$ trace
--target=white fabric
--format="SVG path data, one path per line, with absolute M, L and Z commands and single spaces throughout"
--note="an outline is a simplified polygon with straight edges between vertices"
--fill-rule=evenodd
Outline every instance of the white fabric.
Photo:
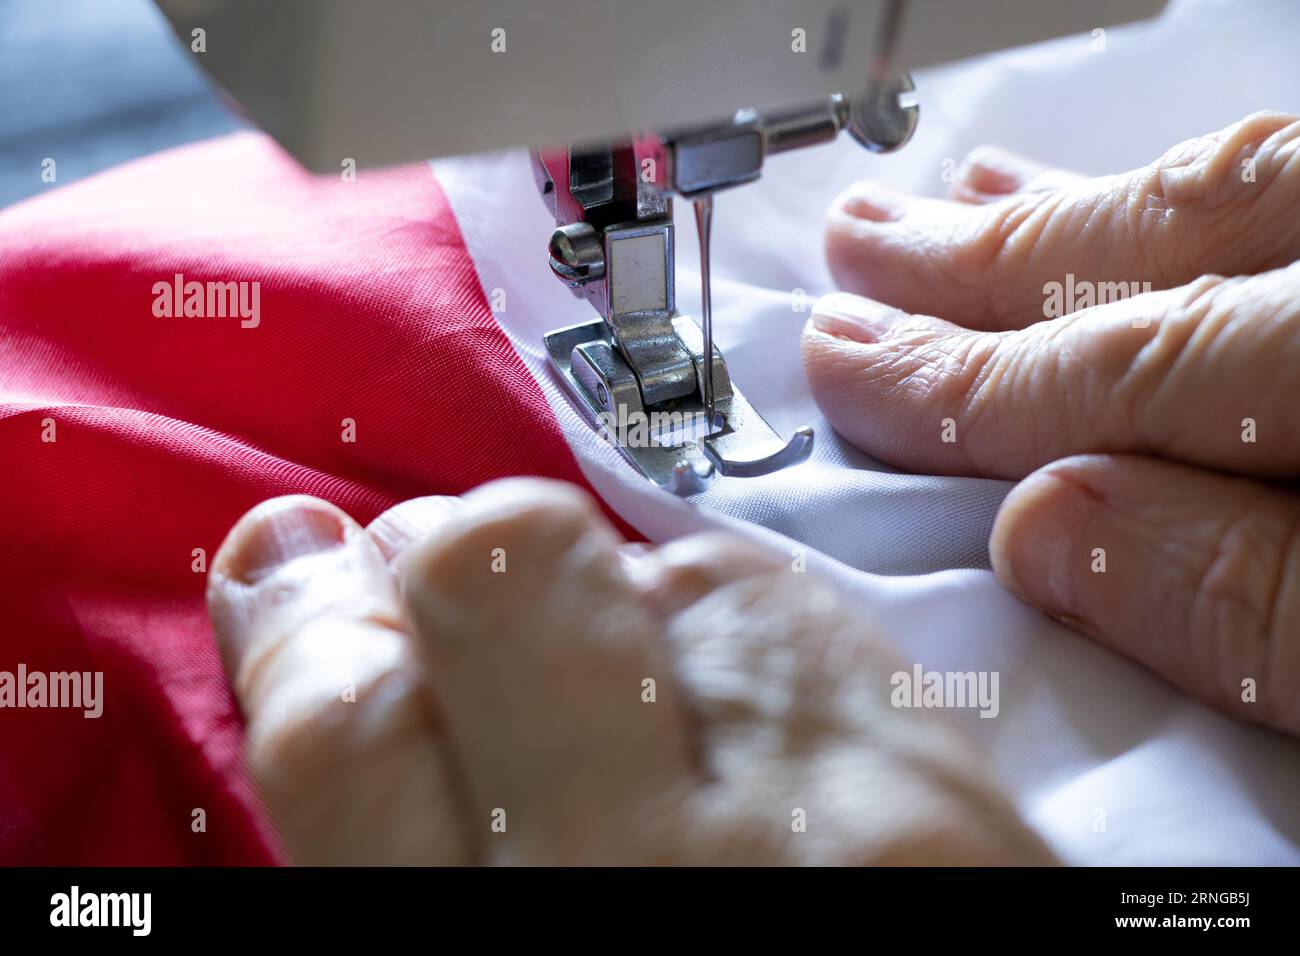
M 907 658 L 936 671 L 999 671 L 1001 708 L 997 719 L 979 719 L 975 710 L 953 710 L 1031 823 L 1066 861 L 1087 864 L 1294 864 L 1300 862 L 1300 742 L 1223 717 L 1195 703 L 1134 664 L 1033 612 L 1002 591 L 988 570 L 987 535 L 1008 482 L 907 475 L 883 468 L 835 436 L 810 398 L 796 346 L 805 315 L 792 311 L 792 289 L 806 289 L 810 302 L 832 288 L 821 251 L 822 211 L 852 180 L 866 175 L 918 194 L 942 195 L 944 160 L 958 161 L 976 144 L 991 142 L 1091 174 L 1141 166 L 1180 140 L 1215 130 L 1259 108 L 1300 110 L 1300 4 L 1177 2 L 1156 23 L 1108 31 L 1104 53 L 1082 35 L 917 76 L 923 115 L 914 141 L 896 155 L 873 157 L 848 141 L 772 158 L 761 182 L 719 196 L 715 215 L 715 327 L 734 380 L 782 434 L 806 422 L 818 431 L 813 459 L 799 468 L 758 479 L 718 479 L 708 493 L 685 503 L 652 487 L 595 435 L 545 362 L 542 333 L 595 315 L 549 274 L 544 251 L 551 223 L 523 153 L 438 161 L 434 168 L 451 201 L 486 290 L 505 290 L 507 307 L 498 319 L 541 385 L 588 479 L 614 509 L 653 542 L 712 527 L 729 526 L 789 553 L 806 545 L 809 570 L 831 576 L 863 603 Z M 678 309 L 698 313 L 697 249 L 688 205 L 678 202 Z

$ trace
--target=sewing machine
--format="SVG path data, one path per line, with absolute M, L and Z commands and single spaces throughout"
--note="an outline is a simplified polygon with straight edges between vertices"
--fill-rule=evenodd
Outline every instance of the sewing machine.
M 713 193 L 758 179 L 767 155 L 834 140 L 843 129 L 870 151 L 892 151 L 907 143 L 919 119 L 909 70 L 1071 33 L 1090 33 L 1159 12 L 1165 0 L 998 0 L 988 3 L 929 0 L 539 0 L 379 0 L 362 4 L 343 0 L 158 0 L 181 40 L 248 114 L 311 170 L 338 172 L 341 163 L 369 166 L 514 146 L 532 147 L 538 187 L 556 222 L 546 252 L 553 273 L 598 312 L 598 318 L 547 333 L 546 352 L 575 399 L 606 434 L 626 435 L 629 420 L 668 420 L 672 427 L 633 430 L 642 440 L 614 442 L 648 479 L 680 495 L 698 492 L 713 475 L 754 477 L 804 461 L 812 451 L 813 431 L 805 426 L 786 439 L 776 434 L 731 380 L 723 355 L 713 346 L 708 256 Z M 693 202 L 701 249 L 702 327 L 678 311 L 675 293 L 674 195 Z

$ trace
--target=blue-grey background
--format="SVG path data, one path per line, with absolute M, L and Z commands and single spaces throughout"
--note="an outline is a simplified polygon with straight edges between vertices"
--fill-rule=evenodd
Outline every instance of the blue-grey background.
M 0 207 L 77 180 L 117 164 L 165 148 L 229 132 L 240 124 L 226 109 L 150 0 L 0 0 Z M 57 182 L 46 183 L 41 180 L 42 162 L 47 156 L 57 160 Z

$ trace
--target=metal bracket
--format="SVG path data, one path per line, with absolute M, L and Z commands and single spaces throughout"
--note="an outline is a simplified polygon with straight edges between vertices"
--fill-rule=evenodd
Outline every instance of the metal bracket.
M 683 497 L 703 491 L 714 474 L 750 478 L 804 461 L 812 451 L 813 429 L 800 427 L 789 440 L 784 442 L 732 384 L 720 352 L 714 349 L 712 368 L 715 398 L 715 421 L 709 428 L 699 387 L 689 395 L 648 406 L 643 403 L 635 374 L 619 354 L 608 325 L 601 319 L 552 331 L 544 336 L 549 358 L 572 394 L 596 424 L 600 435 L 616 447 L 638 471 L 661 487 Z M 692 319 L 677 314 L 671 321 L 678 339 L 691 357 L 699 385 L 705 370 L 702 335 Z
M 589 144 L 534 152 L 534 169 L 540 191 L 557 222 L 547 251 L 551 269 L 575 294 L 588 300 L 603 318 L 547 333 L 545 341 L 550 360 L 600 431 L 646 477 L 681 496 L 700 492 L 714 473 L 742 478 L 761 475 L 801 462 L 811 454 L 813 431 L 805 425 L 784 441 L 732 385 L 723 357 L 715 348 L 705 360 L 703 333 L 691 320 L 676 313 L 672 193 L 695 201 L 700 234 L 704 322 L 710 329 L 708 240 L 709 206 L 714 192 L 757 179 L 767 155 L 833 140 L 846 126 L 857 140 L 876 152 L 896 149 L 910 138 L 918 116 L 910 76 L 890 73 L 891 39 L 878 50 L 867 91 L 852 101 L 840 95 L 784 108 L 740 111 L 723 122 L 663 135 L 646 133 L 606 146 Z M 881 33 L 893 38 L 896 15 Z M 712 398 L 712 422 L 705 403 Z

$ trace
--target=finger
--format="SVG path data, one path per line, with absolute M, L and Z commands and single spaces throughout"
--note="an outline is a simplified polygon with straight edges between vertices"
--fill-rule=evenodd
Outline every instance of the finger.
M 923 472 L 1017 478 L 1057 458 L 1088 452 L 1153 453 L 1197 464 L 1268 477 L 1295 474 L 1300 467 L 1300 409 L 1293 399 L 1300 387 L 1300 269 L 1299 265 L 1246 279 L 1208 277 L 1183 288 L 1146 294 L 1089 309 L 1057 321 L 1006 333 L 974 333 L 937 318 L 907 314 L 842 292 L 818 301 L 803 337 L 804 366 L 815 398 L 835 429 L 867 452 L 895 466 Z
M 470 818 L 479 829 L 482 860 L 508 863 L 653 862 L 668 844 L 660 825 L 673 814 L 694 772 L 682 707 L 653 609 L 627 579 L 619 553 L 619 538 L 589 498 L 572 486 L 535 480 L 508 480 L 487 485 L 465 496 L 463 510 L 436 535 L 417 546 L 407 565 L 402 590 L 427 658 L 469 794 Z
M 1241 717 L 1300 733 L 1300 497 L 1246 480 L 1215 475 L 1179 465 L 1145 458 L 1090 456 L 1056 462 L 1023 481 L 1003 503 L 989 544 L 997 577 L 1023 598 L 1148 667 L 1208 703 Z
M 403 501 L 379 515 L 366 528 L 366 533 L 375 543 L 390 566 L 395 565 L 412 544 L 433 533 L 450 519 L 461 507 L 460 498 L 455 496 L 427 496 Z
M 301 495 L 264 502 L 238 521 L 214 559 L 208 585 L 208 601 L 221 654 L 247 721 L 246 749 L 249 766 L 294 862 L 308 864 L 448 864 L 465 860 L 462 834 L 440 751 L 437 722 L 423 672 L 401 627 L 396 585 L 379 549 L 351 518 L 327 502 Z
M 694 820 L 702 832 L 688 843 L 707 848 L 712 863 L 850 865 L 1044 863 L 1051 856 L 1025 828 L 973 755 L 942 719 L 901 710 L 891 703 L 891 676 L 903 669 L 860 608 L 851 605 L 813 575 L 782 567 L 723 584 L 670 619 L 667 635 L 697 718 L 711 786 L 699 790 Z M 792 819 L 807 822 L 806 831 L 791 827 Z
M 1020 191 L 1062 190 L 1072 188 L 1082 183 L 1086 178 L 1071 171 L 1052 168 L 1016 153 L 996 147 L 986 145 L 977 147 L 968 154 L 957 168 L 951 190 L 951 198 L 960 202 L 979 204 L 993 202 Z
M 1300 219 L 1293 214 L 1300 197 L 1300 120 L 1283 114 L 1257 114 L 1218 133 L 1181 144 L 1150 165 L 1126 174 L 1083 181 L 1061 189 L 1019 192 L 989 205 L 912 198 L 869 183 L 859 183 L 837 201 L 829 214 L 826 244 L 829 266 L 842 289 L 886 302 L 906 311 L 940 315 L 969 328 L 993 329 L 1020 328 L 1051 316 L 1050 283 L 1148 282 L 1156 290 L 1180 285 L 1206 273 L 1250 274 L 1286 265 L 1300 256 Z
M 671 614 L 699 601 L 708 594 L 727 584 L 784 569 L 788 563 L 753 543 L 728 533 L 712 532 L 677 539 L 643 554 L 634 579 L 652 604 L 664 614 Z

